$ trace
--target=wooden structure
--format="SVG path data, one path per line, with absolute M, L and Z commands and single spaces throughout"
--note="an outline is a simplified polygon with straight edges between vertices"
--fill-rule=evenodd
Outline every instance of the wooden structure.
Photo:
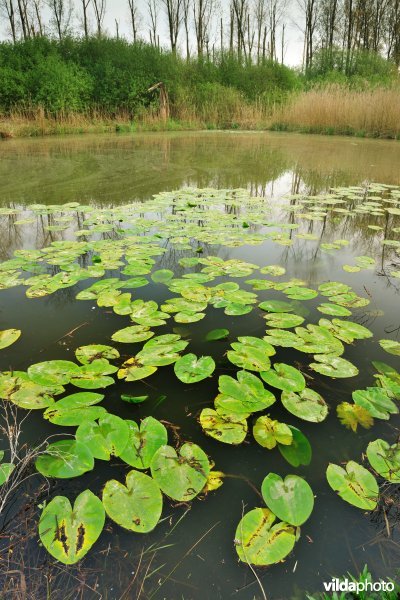
M 165 84 L 162 82 L 158 82 L 152 86 L 146 91 L 152 92 L 159 89 L 159 95 L 160 105 L 159 114 L 160 118 L 164 123 L 168 120 L 170 113 L 169 98 L 167 90 Z

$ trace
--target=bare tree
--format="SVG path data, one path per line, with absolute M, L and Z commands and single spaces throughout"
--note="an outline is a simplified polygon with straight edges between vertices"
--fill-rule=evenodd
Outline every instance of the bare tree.
M 73 10 L 71 0 L 48 0 L 47 4 L 50 9 L 51 13 L 51 21 L 56 31 L 57 35 L 60 40 L 68 33 L 70 26 Z
M 129 7 L 130 19 L 132 30 L 133 40 L 135 44 L 137 40 L 138 29 L 140 17 L 139 11 L 137 5 L 136 0 L 128 0 Z
M 272 60 L 277 60 L 277 33 L 278 27 L 283 18 L 286 6 L 286 0 L 270 0 L 269 13 L 269 58 Z
M 318 0 L 299 0 L 299 5 L 304 15 L 305 20 L 304 29 L 304 50 L 303 63 L 306 70 L 310 68 L 312 65 L 314 50 L 315 32 L 317 27 L 319 11 L 319 5 Z
M 182 0 L 161 0 L 164 5 L 166 11 L 168 27 L 171 49 L 174 54 L 177 50 L 177 43 L 179 31 L 181 25 L 182 19 Z
M 92 1 L 93 0 L 81 0 L 82 9 L 83 25 L 84 32 L 85 38 L 89 38 L 89 28 L 88 13 L 88 9 Z
M 189 21 L 190 13 L 190 6 L 191 0 L 182 0 L 183 20 L 185 32 L 186 48 L 186 57 L 188 61 L 190 58 L 190 19 Z
M 387 58 L 393 60 L 398 68 L 400 65 L 400 0 L 390 0 L 388 6 L 386 39 L 387 53 Z
M 28 8 L 28 0 L 17 0 L 18 11 L 23 38 L 26 39 L 30 38 L 31 31 Z
M 15 43 L 17 39 L 16 28 L 15 9 L 14 4 L 14 0 L 1 0 L 0 7 L 1 13 L 5 15 L 8 20 L 9 24 L 9 28 L 12 38 L 13 42 Z
M 193 0 L 193 11 L 194 23 L 197 45 L 197 53 L 199 57 L 202 57 L 204 52 L 205 47 L 209 38 L 210 21 L 212 16 L 213 6 L 213 0 Z
M 97 36 L 101 38 L 103 31 L 103 25 L 106 9 L 106 0 L 92 0 L 93 4 L 96 22 Z
M 267 19 L 267 5 L 266 0 L 255 0 L 254 9 L 255 26 L 256 30 L 257 48 L 257 63 L 259 63 L 262 55 L 262 42 L 264 30 Z
M 158 22 L 159 9 L 158 5 L 157 0 L 147 0 L 148 7 L 150 19 L 150 31 L 149 29 L 150 36 L 150 42 L 153 46 L 158 47 L 159 43 L 158 42 L 159 37 L 157 32 Z
M 32 8 L 34 15 L 33 21 L 36 25 L 35 30 L 40 36 L 44 36 L 44 30 L 43 19 L 42 15 L 43 1 L 41 0 L 32 0 L 33 5 Z

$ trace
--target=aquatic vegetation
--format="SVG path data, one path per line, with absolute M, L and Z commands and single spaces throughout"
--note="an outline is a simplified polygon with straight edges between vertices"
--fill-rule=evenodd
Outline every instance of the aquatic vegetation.
M 379 493 L 378 483 L 372 473 L 361 465 L 353 461 L 349 461 L 344 468 L 338 465 L 332 463 L 327 467 L 326 475 L 328 482 L 332 489 L 336 491 L 341 498 L 347 502 L 359 508 L 366 510 L 373 510 L 377 505 Z
M 102 502 L 89 490 L 85 490 L 76 498 L 73 508 L 68 498 L 61 496 L 56 496 L 43 510 L 39 523 L 39 535 L 44 546 L 53 557 L 66 564 L 74 564 L 84 557 L 99 537 L 104 526 L 105 518 L 105 513 Z
M 242 190 L 190 189 L 159 194 L 145 202 L 94 210 L 75 202 L 59 206 L 30 205 L 19 226 L 49 214 L 59 218 L 50 231 L 63 232 L 67 223 L 75 238 L 54 240 L 46 248 L 17 250 L 12 258 L 0 264 L 0 289 L 20 287 L 36 302 L 71 287 L 71 296 L 112 321 L 108 339 L 99 339 L 93 326 L 87 344 L 76 346 L 69 340 L 68 354 L 57 353 L 55 360 L 41 360 L 20 371 L 5 371 L 0 374 L 0 398 L 25 410 L 42 410 L 45 421 L 67 429 L 66 438 L 50 443 L 36 461 L 36 470 L 47 478 L 65 479 L 78 477 L 96 468 L 96 460 L 130 466 L 124 483 L 112 478 L 103 485 L 102 500 L 87 490 L 77 497 L 73 510 L 67 497 L 57 496 L 44 508 L 38 530 L 45 548 L 58 560 L 70 565 L 81 559 L 100 536 L 106 514 L 115 524 L 135 533 L 148 533 L 158 526 L 165 502 L 186 503 L 215 492 L 227 480 L 200 446 L 177 433 L 174 424 L 154 418 L 158 405 L 178 399 L 142 390 L 149 377 L 175 377 L 185 403 L 189 406 L 191 389 L 205 391 L 200 405 L 188 415 L 212 445 L 220 441 L 228 452 L 241 452 L 228 446 L 253 444 L 259 453 L 279 453 L 294 468 L 309 466 L 315 451 L 306 435 L 291 422 L 300 419 L 310 437 L 309 428 L 337 416 L 347 436 L 399 413 L 400 375 L 393 366 L 375 360 L 368 387 L 358 390 L 352 380 L 365 368 L 358 351 L 369 344 L 398 357 L 400 345 L 394 338 L 375 341 L 364 310 L 371 301 L 367 288 L 362 296 L 345 282 L 302 280 L 301 270 L 288 278 L 285 265 L 248 262 L 237 257 L 237 248 L 267 243 L 290 250 L 300 242 L 323 256 L 340 255 L 351 242 L 336 235 L 322 242 L 316 233 L 322 220 L 373 214 L 377 219 L 395 221 L 400 204 L 399 188 L 372 184 L 368 187 L 337 188 L 320 195 L 292 194 L 273 205 Z M 282 561 L 292 551 L 314 506 L 314 494 L 304 478 L 292 473 L 284 478 L 269 472 L 260 488 L 265 505 L 243 514 L 235 533 L 235 548 L 241 562 L 262 566 Z M 327 483 L 341 498 L 359 509 L 374 510 L 379 498 L 378 481 L 372 473 L 394 484 L 400 481 L 399 444 L 378 439 L 368 445 L 366 453 L 371 470 L 349 459 L 345 467 L 331 463 L 326 470 Z M 365 251 L 342 269 L 358 278 L 377 267 L 376 260 Z M 368 232 L 380 246 L 393 257 L 400 246 L 387 235 L 397 230 L 378 226 Z M 21 335 L 20 329 L 0 331 L 0 348 L 6 352 Z M 13 463 L 1 462 L 0 485 L 11 475 Z M 74 230 L 73 214 L 81 209 L 86 213 Z M 137 418 L 140 408 L 148 411 L 143 419 Z M 290 214 L 290 223 L 283 222 L 281 214 Z M 373 303 L 373 319 L 381 314 Z M 169 428 L 174 432 L 174 442 L 169 437 Z

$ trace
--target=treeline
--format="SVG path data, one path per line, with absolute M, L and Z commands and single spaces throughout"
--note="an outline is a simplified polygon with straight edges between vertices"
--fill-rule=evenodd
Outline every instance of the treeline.
M 314 67 L 315 57 L 324 56 L 324 70 L 338 69 L 349 75 L 353 68 L 353 61 L 360 51 L 378 54 L 400 66 L 400 0 L 225 0 L 142 0 L 125 0 L 126 16 L 130 23 L 132 42 L 146 41 L 155 47 L 164 46 L 167 41 L 172 53 L 179 53 L 189 59 L 194 56 L 210 60 L 225 51 L 248 63 L 259 63 L 266 60 L 284 62 L 289 40 L 288 30 L 294 23 L 304 34 L 303 52 L 299 59 L 304 69 L 309 70 Z M 39 36 L 55 37 L 60 41 L 67 37 L 120 37 L 121 22 L 112 16 L 113 0 L 0 0 L 0 11 L 3 29 L 14 43 Z M 342 53 L 343 60 L 338 62 L 337 51 Z
M 188 61 L 178 55 L 143 42 L 129 43 L 125 40 L 94 37 L 76 39 L 67 37 L 59 41 L 40 36 L 21 42 L 0 44 L 0 111 L 9 114 L 18 110 L 26 113 L 41 106 L 48 115 L 73 112 L 90 113 L 98 112 L 111 117 L 123 113 L 132 118 L 138 116 L 145 109 L 158 106 L 158 91 L 148 92 L 149 88 L 162 80 L 168 91 L 173 117 L 175 107 L 201 109 L 216 103 L 228 105 L 233 103 L 260 102 L 265 106 L 280 102 L 291 92 L 300 85 L 298 77 L 294 71 L 283 65 L 266 60 L 258 64 L 247 65 L 228 53 L 215 57 L 214 61 L 193 59 Z

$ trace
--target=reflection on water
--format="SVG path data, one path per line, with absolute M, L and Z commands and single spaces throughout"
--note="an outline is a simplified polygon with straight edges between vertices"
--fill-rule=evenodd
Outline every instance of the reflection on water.
M 363 140 L 294 134 L 204 132 L 206 133 L 124 135 L 51 138 L 28 140 L 9 140 L 0 144 L 0 177 L 2 184 L 1 202 L 15 202 L 22 204 L 41 202 L 58 204 L 71 201 L 107 203 L 118 203 L 147 198 L 153 194 L 186 186 L 204 187 L 249 188 L 254 195 L 266 194 L 271 195 L 305 190 L 312 195 L 332 185 L 346 185 L 366 180 L 400 184 L 400 144 L 390 141 Z
M 363 430 L 355 435 L 341 426 L 334 413 L 337 403 L 351 399 L 351 390 L 372 384 L 371 360 L 395 363 L 376 343 L 379 338 L 400 335 L 399 295 L 400 281 L 388 275 L 400 263 L 396 249 L 382 244 L 400 224 L 398 215 L 356 212 L 356 200 L 348 202 L 349 213 L 332 212 L 313 219 L 299 215 L 300 199 L 286 196 L 305 192 L 312 196 L 333 186 L 356 185 L 369 180 L 399 184 L 400 145 L 392 142 L 271 134 L 203 133 L 49 139 L 0 143 L 2 194 L 2 205 L 15 207 L 15 213 L 0 215 L 0 253 L 3 261 L 16 249 L 47 246 L 56 240 L 68 239 L 92 221 L 110 230 L 96 232 L 97 239 L 116 239 L 119 219 L 102 218 L 101 207 L 125 204 L 135 199 L 145 200 L 160 191 L 188 186 L 245 187 L 253 194 L 275 198 L 268 216 L 271 237 L 254 246 L 230 247 L 203 242 L 203 256 L 217 255 L 224 259 L 238 258 L 261 265 L 278 264 L 286 267 L 286 277 L 299 277 L 313 288 L 326 278 L 350 284 L 355 292 L 370 299 L 370 306 L 354 310 L 353 320 L 368 326 L 374 332 L 374 344 L 365 339 L 346 349 L 346 357 L 357 365 L 361 374 L 352 380 L 319 379 L 314 382 L 332 409 L 328 419 L 320 424 L 301 422 L 301 429 L 310 439 L 314 452 L 310 466 L 294 470 L 307 478 L 316 495 L 316 507 L 294 551 L 284 563 L 257 571 L 270 600 L 306 597 L 304 591 L 322 591 L 322 582 L 350 570 L 356 574 L 367 562 L 375 578 L 397 575 L 400 534 L 395 524 L 387 537 L 386 513 L 365 514 L 337 498 L 325 482 L 326 463 L 358 459 L 370 440 L 381 437 L 395 441 L 399 418 L 377 422 L 373 430 Z M 285 475 L 294 471 L 277 452 L 269 452 L 253 443 L 231 448 L 204 436 L 197 421 L 200 409 L 211 405 L 217 391 L 214 378 L 188 388 L 177 381 L 172 368 L 162 368 L 146 382 L 118 383 L 107 391 L 104 407 L 124 418 L 138 420 L 151 414 L 175 426 L 174 435 L 199 443 L 228 477 L 221 489 L 204 500 L 177 507 L 165 501 L 164 520 L 153 533 L 142 537 L 109 525 L 81 567 L 58 570 L 49 584 L 53 599 L 63 598 L 79 581 L 83 598 L 140 598 L 200 600 L 235 598 L 245 600 L 262 597 L 250 569 L 238 563 L 233 546 L 234 531 L 243 511 L 260 504 L 255 490 L 269 471 Z M 64 289 L 43 298 L 26 299 L 23 286 L 1 291 L 0 329 L 20 327 L 24 346 L 11 346 L 2 356 L 2 368 L 24 369 L 40 360 L 63 358 L 74 360 L 74 348 L 88 343 L 109 343 L 112 332 L 126 325 L 126 319 L 89 301 L 75 301 L 77 287 Z M 236 318 L 212 309 L 202 322 L 179 326 L 179 335 L 190 336 L 190 351 L 199 356 L 211 353 L 203 333 L 219 326 L 231 330 L 231 339 L 244 334 L 263 337 L 266 323 L 255 312 Z M 72 498 L 88 487 L 99 494 L 108 478 L 123 480 L 128 470 L 116 460 L 72 481 L 59 482 L 52 487 L 51 495 L 64 494 Z M 171 268 L 181 277 L 178 259 L 194 254 L 166 241 L 166 253 L 157 259 L 156 268 Z M 61 429 L 44 421 L 38 411 L 30 416 L 27 438 L 33 443 Z M 50 563 L 33 533 L 27 545 L 32 573 L 46 573 Z M 58 204 L 77 201 L 90 207 L 72 207 L 34 218 L 26 206 L 33 203 Z M 376 268 L 356 273 L 345 273 L 341 267 L 363 254 L 377 258 Z M 152 284 L 134 291 L 134 297 L 162 301 L 170 295 L 165 287 Z M 219 342 L 217 373 L 230 372 L 225 356 L 230 341 Z M 133 406 L 120 401 L 120 393 L 149 394 L 148 402 Z M 273 417 L 296 426 L 300 422 L 276 405 Z M 309 321 L 318 322 L 317 300 L 307 303 Z M 291 362 L 291 350 L 279 347 L 276 362 Z M 350 242 L 334 252 L 326 246 L 341 238 Z M 248 232 L 255 240 L 266 228 L 252 224 Z M 142 214 L 159 221 L 164 217 L 159 211 L 147 216 L 145 205 Z M 239 221 L 243 208 L 228 206 L 226 212 L 234 210 Z M 271 297 L 270 290 L 259 292 L 259 301 Z M 276 243 L 280 236 L 291 241 L 291 245 Z M 157 330 L 161 334 L 169 331 L 168 325 Z M 373 232 L 367 225 L 382 227 Z

